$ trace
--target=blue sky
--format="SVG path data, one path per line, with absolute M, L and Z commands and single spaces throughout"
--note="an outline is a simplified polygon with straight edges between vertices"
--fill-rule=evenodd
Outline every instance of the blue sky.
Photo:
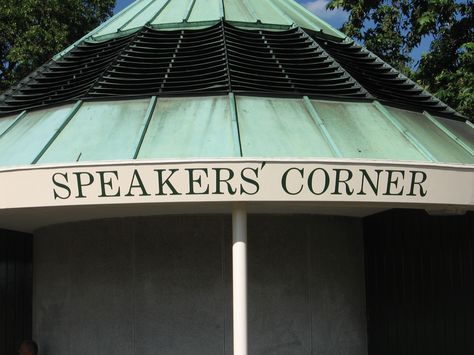
M 343 23 L 348 17 L 348 13 L 344 11 L 340 10 L 327 11 L 326 6 L 329 0 L 297 0 L 297 2 L 303 5 L 319 17 L 331 25 L 336 28 L 340 28 Z M 412 52 L 412 55 L 415 61 L 419 60 L 423 52 L 428 51 L 431 40 L 431 38 L 426 38 L 422 41 L 421 45 Z M 117 0 L 115 11 L 116 13 L 133 2 L 133 0 Z

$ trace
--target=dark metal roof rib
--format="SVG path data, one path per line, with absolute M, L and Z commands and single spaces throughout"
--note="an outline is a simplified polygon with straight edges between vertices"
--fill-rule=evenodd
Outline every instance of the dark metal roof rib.
M 227 45 L 231 75 L 232 87 L 234 92 L 256 92 L 314 96 L 340 98 L 367 99 L 368 95 L 361 87 L 344 72 L 340 68 L 312 39 L 297 27 L 286 31 L 251 31 L 236 28 L 228 24 L 224 24 L 226 31 Z
M 0 115 L 15 113 L 27 109 L 42 107 L 78 99 L 97 99 L 154 96 L 185 96 L 223 94 L 230 92 L 253 95 L 297 97 L 306 96 L 318 98 L 364 101 L 376 99 L 389 104 L 402 107 L 407 106 L 437 114 L 454 117 L 455 112 L 366 50 L 353 44 L 322 37 L 316 33 L 309 33 L 298 27 L 280 31 L 241 29 L 222 21 L 213 26 L 203 29 L 158 30 L 146 27 L 135 34 L 99 43 L 85 41 L 59 60 L 48 63 L 0 97 Z
M 215 93 L 228 91 L 228 80 L 226 74 L 225 51 L 221 31 L 221 25 L 219 24 L 203 30 L 186 30 L 160 31 L 149 28 L 144 29 L 121 54 L 118 59 L 107 71 L 86 96 L 95 98 L 110 97 L 174 94 L 183 94 L 197 92 Z
M 95 43 L 85 42 L 77 47 L 67 55 L 58 61 L 50 61 L 24 80 L 0 97 L 0 114 L 14 113 L 26 109 L 47 106 L 80 98 L 88 91 L 91 86 L 124 47 L 130 42 L 132 37 L 128 36 L 101 43 Z
M 405 107 L 421 111 L 425 110 L 431 113 L 452 118 L 458 114 L 455 111 L 412 81 L 366 49 L 352 42 L 348 42 L 319 37 L 315 32 L 312 37 L 323 48 L 352 76 L 372 95 L 377 99 L 386 104 L 398 107 Z

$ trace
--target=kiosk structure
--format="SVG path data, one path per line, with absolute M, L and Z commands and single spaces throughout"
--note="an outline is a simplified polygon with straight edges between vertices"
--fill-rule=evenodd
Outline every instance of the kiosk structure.
M 322 354 L 466 354 L 474 352 L 473 262 L 474 248 L 474 126 L 471 122 L 349 38 L 291 0 L 138 0 L 52 59 L 0 97 L 0 345 L 0 355 L 12 353 L 23 338 L 33 337 L 47 355 L 120 354 Z

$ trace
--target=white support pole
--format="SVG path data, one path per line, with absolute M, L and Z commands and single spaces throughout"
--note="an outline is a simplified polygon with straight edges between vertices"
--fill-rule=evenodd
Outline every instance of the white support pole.
M 233 207 L 232 218 L 233 244 L 232 249 L 233 277 L 233 343 L 234 355 L 247 355 L 248 351 L 247 328 L 247 214 L 245 204 L 238 204 Z

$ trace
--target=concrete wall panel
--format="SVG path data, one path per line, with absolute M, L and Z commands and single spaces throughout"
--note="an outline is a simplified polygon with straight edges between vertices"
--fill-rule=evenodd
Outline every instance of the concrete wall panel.
M 364 266 L 364 249 L 362 231 L 362 224 L 360 220 L 330 217 L 316 220 L 307 228 L 310 238 L 310 262 L 311 288 L 312 342 L 313 354 L 324 355 L 348 354 L 357 355 L 367 354 L 365 291 Z
M 45 355 L 112 354 L 116 355 L 155 354 L 173 355 L 180 354 L 231 354 L 232 345 L 231 320 L 231 216 L 168 216 L 94 221 L 54 226 L 38 230 L 34 240 L 35 295 L 34 333 Z M 249 216 L 249 330 L 250 354 L 330 354 L 359 355 L 366 354 L 365 294 L 363 244 L 360 221 L 356 219 L 314 216 Z
M 72 227 L 66 225 L 57 227 L 48 231 L 42 230 L 35 238 L 35 252 L 34 256 L 36 272 L 35 286 L 36 324 L 35 330 L 43 349 L 43 353 L 76 355 L 91 354 L 114 354 L 129 353 L 132 346 L 131 331 L 132 310 L 131 305 L 131 238 L 126 224 L 120 221 L 114 224 L 101 222 L 77 224 Z
M 70 344 L 70 308 L 71 310 L 69 299 L 72 289 L 69 264 L 72 238 L 68 235 L 71 229 L 66 226 L 60 226 L 53 231 L 45 230 L 34 236 L 33 259 L 34 284 L 33 299 L 33 337 L 39 341 L 43 354 L 69 354 Z
M 113 354 L 130 353 L 132 346 L 131 328 L 132 322 L 132 291 L 131 244 L 132 240 L 129 236 L 131 229 L 124 221 L 111 225 L 105 222 L 77 225 L 74 229 L 74 236 L 64 236 L 71 238 L 70 271 L 72 286 L 69 299 L 70 333 L 70 355 L 99 354 Z
M 145 220 L 137 230 L 135 241 L 136 258 L 135 303 L 135 349 L 137 354 L 218 354 L 224 354 L 225 289 L 222 268 L 223 259 L 222 252 L 223 235 L 229 235 L 230 225 L 220 218 L 206 218 L 184 217 L 163 218 L 159 221 L 151 219 Z
M 307 252 L 307 237 L 305 227 L 298 218 L 278 217 L 249 217 L 248 234 L 249 276 L 249 352 L 253 354 L 286 355 L 310 354 L 310 318 L 308 293 Z

